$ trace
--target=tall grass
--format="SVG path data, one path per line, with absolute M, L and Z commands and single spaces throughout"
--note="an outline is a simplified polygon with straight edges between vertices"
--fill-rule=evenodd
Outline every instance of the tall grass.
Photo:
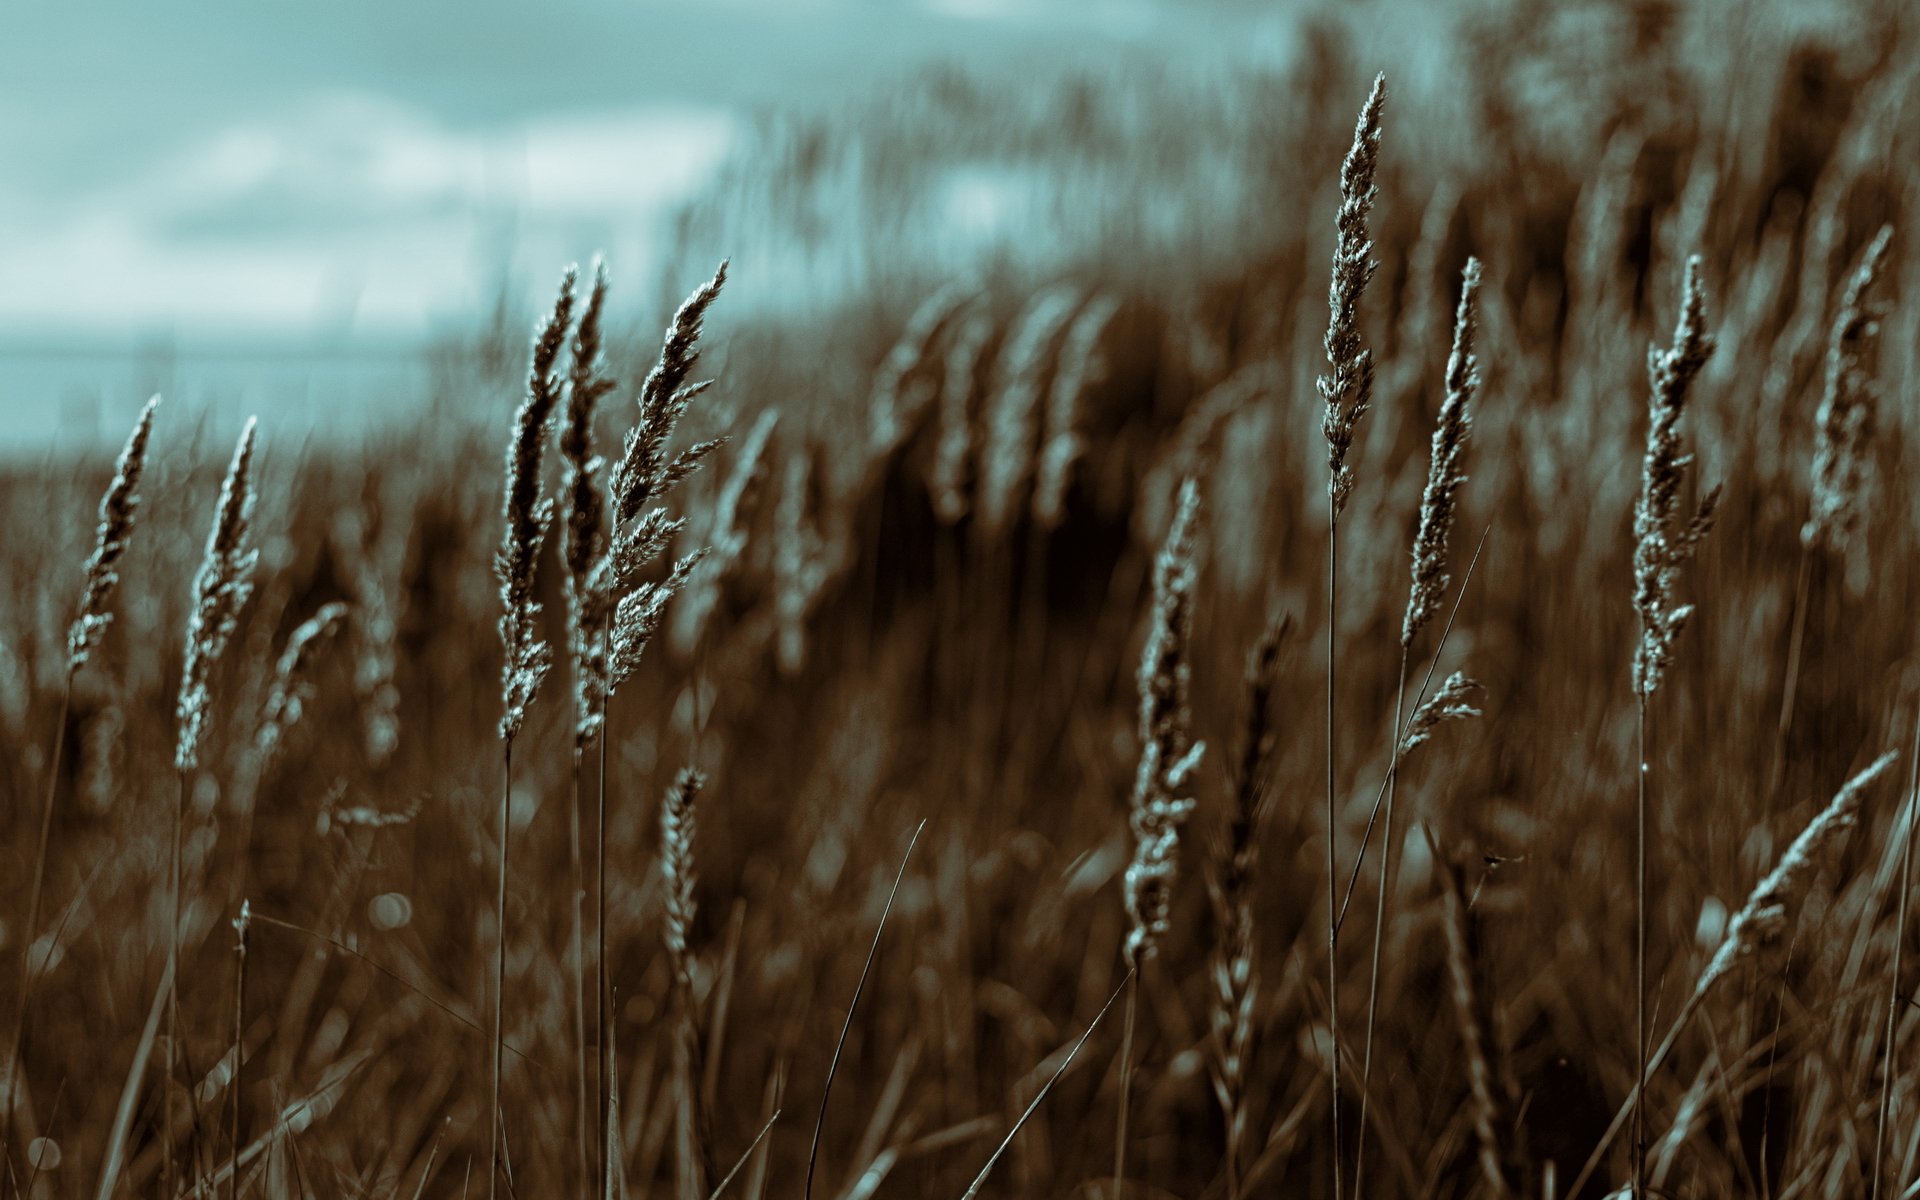
M 1328 24 L 1305 28 L 1299 64 L 1181 88 L 1154 74 L 992 91 L 955 75 L 893 91 L 869 121 L 772 124 L 687 227 L 686 261 L 722 247 L 722 210 L 758 214 L 722 304 L 718 274 L 670 312 L 585 284 L 528 362 L 520 333 L 444 346 L 423 422 L 396 439 L 248 461 L 262 535 L 223 655 L 202 657 L 194 777 L 165 776 L 207 513 L 227 458 L 170 413 L 148 454 L 109 628 L 67 686 L 73 594 L 111 462 L 53 458 L 0 471 L 1 796 L 0 929 L 28 982 L 0 1002 L 16 1033 L 0 1193 L 456 1196 L 499 1162 L 515 1194 L 1018 1194 L 1592 1197 L 1626 1187 L 1717 1195 L 1902 1195 L 1918 1180 L 1910 818 L 1874 756 L 1908 732 L 1918 527 L 1905 489 L 1920 425 L 1904 396 L 1920 334 L 1910 222 L 1919 185 L 1910 33 L 1867 14 L 1844 28 L 1747 12 L 1736 44 L 1700 12 L 1626 23 L 1516 6 L 1461 28 L 1462 54 L 1433 86 Z M 1056 210 L 1015 204 L 1006 247 L 957 264 L 925 247 L 945 180 L 1000 196 L 1004 169 L 1095 231 L 1039 243 Z M 1811 550 L 1806 599 L 1794 595 L 1816 480 L 1859 470 L 1849 550 Z M 1142 737 L 1141 634 L 1177 624 L 1180 695 Z M 1377 65 L 1394 69 L 1392 153 L 1348 122 Z M 566 652 L 574 696 L 523 686 L 549 645 Z M 694 841 L 688 803 L 658 804 L 685 765 L 704 776 Z M 1222 831 L 1205 871 L 1173 869 L 1190 831 Z M 1193 537 L 1188 567 L 1157 571 L 1178 519 Z M 1822 414 L 1841 313 L 1844 397 Z M 1708 539 L 1694 479 L 1725 481 Z M 501 618 L 511 738 L 493 699 Z M 1834 582 L 1857 551 L 1867 573 L 1841 606 Z M 346 603 L 331 648 L 300 630 Z M 1152 796 L 1120 822 L 1152 746 Z M 503 437 L 515 447 L 505 503 L 492 471 Z M 1470 323 L 1455 267 L 1480 263 Z M 797 1095 L 812 1129 L 768 1121 Z M 1487 531 L 1462 570 L 1457 525 Z M 1289 619 L 1306 654 L 1262 637 Z

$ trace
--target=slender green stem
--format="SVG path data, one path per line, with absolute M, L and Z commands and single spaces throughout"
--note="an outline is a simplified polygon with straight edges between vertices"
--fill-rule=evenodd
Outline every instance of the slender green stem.
M 1134 1038 L 1135 1034 L 1138 1002 L 1138 967 L 1128 972 L 1119 1076 L 1119 1087 L 1114 1164 L 1116 1200 L 1124 1200 L 1126 1151 L 1130 1110 L 1130 1097 Z
M 503 783 L 497 817 L 498 861 L 496 899 L 496 954 L 493 1005 L 493 1024 L 490 1051 L 490 1139 L 489 1198 L 496 1196 L 500 1166 L 501 1092 L 504 992 L 507 938 L 506 933 L 506 894 L 509 865 L 509 823 L 510 819 L 512 738 L 504 742 L 503 759 Z
M 32 963 L 43 895 L 45 872 L 50 846 L 51 825 L 71 708 L 74 671 L 70 669 L 66 674 L 52 757 L 47 762 L 47 782 L 38 833 L 26 922 L 22 929 L 22 948 L 18 991 L 18 1007 L 9 1035 L 4 1067 L 4 1111 L 0 1113 L 0 1161 L 10 1156 L 17 1079 L 26 1018 L 35 979 Z
M 1874 1169 L 1869 1200 L 1878 1200 L 1885 1157 L 1886 1132 L 1890 1114 L 1893 1063 L 1899 1061 L 1896 1055 L 1897 1017 L 1900 1004 L 1899 987 L 1912 883 L 1912 873 L 1917 828 L 1920 828 L 1920 709 L 1916 710 L 1913 746 L 1909 758 L 1907 825 L 1902 851 L 1901 875 L 1888 988 L 1887 1017 L 1881 1061 L 1883 1065 L 1874 1144 Z
M 242 1146 L 243 1073 L 245 1046 L 245 1003 L 246 987 L 248 906 L 243 899 L 241 915 L 236 922 L 236 969 L 234 1002 L 234 1063 L 231 1082 L 231 1115 L 230 1160 L 228 1170 L 228 1200 L 238 1200 L 239 1165 Z
M 170 911 L 168 937 L 166 1034 L 166 1072 L 161 1098 L 164 1119 L 165 1139 L 162 1160 L 163 1174 L 169 1194 L 173 1192 L 172 1174 L 175 1145 L 171 1091 L 175 1083 L 178 1048 L 178 973 L 180 957 L 184 826 L 187 807 L 188 786 L 187 772 L 183 769 L 175 771 L 178 784 L 174 815 L 170 861 Z
M 1395 801 L 1402 740 L 1401 727 L 1405 698 L 1409 648 L 1403 644 L 1396 695 L 1396 703 L 1391 735 L 1393 739 L 1392 756 L 1388 773 L 1381 869 L 1376 902 L 1376 914 L 1371 947 L 1371 961 L 1360 1092 L 1360 1114 L 1356 1137 L 1356 1167 L 1353 1183 L 1354 1200 L 1361 1200 L 1370 1096 L 1371 1069 L 1376 1024 L 1382 944 L 1393 859 Z
M 1343 927 L 1383 804 L 1388 785 L 1393 779 L 1399 764 L 1397 750 L 1409 731 L 1403 726 L 1394 733 L 1394 753 L 1390 758 L 1389 771 L 1380 781 L 1361 839 L 1359 850 L 1342 893 L 1336 925 Z M 1490 522 L 1484 529 L 1455 598 L 1431 659 L 1410 706 L 1416 711 L 1426 696 L 1436 672 L 1491 528 Z
M 1793 720 L 1804 649 L 1807 614 L 1810 602 L 1810 551 L 1803 542 L 1800 552 L 1787 666 L 1765 798 L 1770 803 L 1783 781 L 1786 744 Z
M 1649 1072 L 1646 1014 L 1647 877 L 1648 762 L 1647 757 L 1647 697 L 1644 692 L 1638 695 L 1636 727 L 1637 745 L 1635 920 L 1636 932 L 1635 969 L 1635 1011 L 1637 1079 L 1633 1097 L 1631 1158 L 1632 1164 L 1632 1197 L 1637 1200 L 1644 1195 L 1645 1167 L 1645 1117 L 1643 1100 Z
M 598 753 L 598 784 L 596 796 L 595 946 L 596 1040 L 595 1088 L 598 1117 L 596 1129 L 600 1153 L 600 1173 L 596 1183 L 603 1190 L 609 1174 L 611 1148 L 607 1141 L 609 1081 L 611 1046 L 611 1010 L 608 988 L 606 924 L 607 902 L 607 852 L 608 744 L 610 738 L 610 707 L 611 689 L 600 696 L 601 714 Z M 609 653 L 611 616 L 603 619 L 601 630 L 601 658 L 606 661 Z
M 571 909 L 570 953 L 573 989 L 571 1019 L 575 1056 L 575 1108 L 577 1167 L 583 1193 L 590 1190 L 590 1146 L 592 1134 L 588 1111 L 588 1052 L 585 1019 L 584 894 L 584 874 L 581 809 L 581 779 L 583 764 L 583 749 L 576 735 L 571 753 L 569 812 L 570 905 Z
M 1689 995 L 1659 1046 L 1647 1060 L 1641 1084 L 1636 1085 L 1632 1095 L 1619 1108 L 1579 1174 L 1563 1194 L 1567 1200 L 1578 1200 L 1585 1185 L 1589 1182 L 1631 1114 L 1638 1112 L 1645 1079 L 1658 1071 L 1665 1062 L 1707 995 L 1706 991 L 1695 988 Z
M 1325 795 L 1327 880 L 1328 1005 L 1330 1038 L 1329 1066 L 1333 1177 L 1335 1200 L 1344 1197 L 1340 1103 L 1341 1044 L 1338 986 L 1337 814 L 1335 713 L 1337 618 L 1337 544 L 1338 514 L 1330 518 L 1327 571 L 1326 788 Z

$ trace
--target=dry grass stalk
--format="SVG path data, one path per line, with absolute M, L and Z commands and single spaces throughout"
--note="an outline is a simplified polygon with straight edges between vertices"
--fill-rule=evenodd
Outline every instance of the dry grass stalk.
M 609 277 L 603 263 L 596 261 L 589 296 L 573 334 L 564 414 L 556 441 L 563 467 L 561 491 L 566 506 L 562 555 L 566 570 L 568 651 L 572 670 L 576 754 L 590 744 L 602 725 L 607 687 L 607 665 L 598 633 L 607 615 L 609 599 L 594 578 L 594 569 L 604 553 L 607 539 L 604 502 L 598 477 L 604 461 L 594 452 L 594 424 L 599 402 L 618 385 L 601 370 L 601 324 Z
M 526 395 L 516 415 L 513 435 L 506 453 L 502 540 L 494 562 L 503 609 L 499 627 L 505 652 L 502 669 L 502 715 L 499 728 L 503 749 L 503 776 L 496 821 L 497 861 L 495 951 L 489 1109 L 490 1144 L 488 1196 L 495 1196 L 502 1163 L 500 1138 L 503 1116 L 500 1105 L 507 934 L 506 919 L 513 743 L 552 660 L 550 651 L 537 632 L 539 605 L 534 598 L 534 582 L 540 550 L 553 517 L 553 502 L 541 496 L 541 470 L 549 420 L 560 399 L 561 385 L 555 366 L 572 321 L 577 270 L 569 266 L 563 275 L 553 308 L 535 334 Z
M 1132 926 L 1123 947 L 1130 980 L 1121 1055 L 1114 1177 L 1123 1194 L 1138 972 L 1142 964 L 1157 953 L 1159 939 L 1166 933 L 1179 862 L 1179 835 L 1194 807 L 1190 784 L 1206 747 L 1192 738 L 1190 647 L 1197 566 L 1199 495 L 1194 481 L 1183 484 L 1173 523 L 1153 567 L 1153 606 L 1138 672 L 1140 757 L 1130 804 L 1129 822 L 1134 842 L 1133 856 L 1124 876 L 1124 903 Z
M 696 911 L 697 872 L 694 853 L 697 799 L 705 781 L 697 769 L 683 768 L 667 791 L 661 807 L 661 855 L 665 900 L 663 934 L 672 979 L 673 1051 L 677 1177 L 681 1200 L 701 1200 L 707 1194 L 704 1125 L 697 1086 L 698 1033 L 695 1023 L 690 934 Z
M 234 1023 L 233 1074 L 230 1084 L 231 1102 L 230 1155 L 228 1170 L 229 1200 L 237 1200 L 239 1184 L 239 1157 L 243 1145 L 242 1128 L 244 1089 L 246 982 L 249 926 L 251 919 L 250 901 L 243 899 L 238 917 L 234 919 L 236 964 L 234 1003 Z
M 662 619 L 667 602 L 684 587 L 705 551 L 696 550 L 675 561 L 663 579 L 642 581 L 642 573 L 665 552 L 686 523 L 656 505 L 726 441 L 722 438 L 708 439 L 670 456 L 667 447 L 692 400 L 708 389 L 710 382 L 685 382 L 698 359 L 705 315 L 726 281 L 728 264 L 722 262 L 713 276 L 681 304 L 665 337 L 659 358 L 645 380 L 639 400 L 640 422 L 626 435 L 623 456 L 613 472 L 614 526 L 602 582 L 614 599 L 608 665 L 608 688 L 617 689 L 637 668 Z
M 1044 529 L 1057 526 L 1064 517 L 1066 497 L 1074 467 L 1084 451 L 1084 440 L 1077 431 L 1079 403 L 1086 390 L 1098 383 L 1106 368 L 1100 352 L 1100 341 L 1119 309 L 1119 298 L 1103 294 L 1089 301 L 1067 329 L 1060 353 L 1059 366 L 1048 391 L 1044 432 L 1033 496 L 1033 516 Z
M 1634 606 L 1642 627 L 1634 652 L 1632 679 L 1636 700 L 1637 763 L 1636 779 L 1635 920 L 1636 1061 L 1639 1081 L 1634 1094 L 1633 1189 L 1637 1197 L 1644 1187 L 1646 1138 L 1641 1100 L 1648 1068 L 1646 971 L 1648 778 L 1648 702 L 1664 677 L 1675 643 L 1694 607 L 1673 602 L 1679 573 L 1711 528 L 1720 493 L 1717 487 L 1710 489 L 1687 520 L 1680 519 L 1680 493 L 1693 458 L 1682 449 L 1678 426 L 1690 397 L 1692 384 L 1714 349 L 1714 339 L 1705 331 L 1704 298 L 1698 255 L 1687 260 L 1673 344 L 1665 351 L 1651 347 L 1648 358 L 1650 418 L 1643 457 L 1640 492 L 1634 508 Z
M 550 418 L 560 399 L 561 385 L 555 367 L 572 320 L 577 270 L 570 267 L 565 271 L 553 309 L 536 332 L 526 395 L 514 419 L 514 432 L 506 451 L 502 538 L 494 565 L 503 611 L 499 627 L 503 643 L 501 740 L 511 745 L 551 664 L 550 648 L 540 638 L 536 622 L 541 607 L 533 597 L 538 558 L 553 517 L 552 500 L 541 497 L 541 474 Z
M 1359 304 L 1377 266 L 1367 223 L 1378 192 L 1374 182 L 1378 159 L 1386 82 L 1378 75 L 1357 121 L 1353 142 L 1340 170 L 1341 200 L 1337 220 L 1338 233 L 1329 292 L 1330 317 L 1324 345 L 1331 372 L 1318 380 L 1318 391 L 1326 406 L 1323 431 L 1328 447 L 1330 511 L 1337 522 L 1353 487 L 1353 471 L 1346 461 L 1358 424 L 1371 405 L 1375 365 L 1360 328 Z
M 194 597 L 185 637 L 185 654 L 176 708 L 177 732 L 174 755 L 177 790 L 172 829 L 169 897 L 166 1084 L 161 1096 L 166 1128 L 162 1163 L 163 1177 L 171 1184 L 174 1146 L 170 1089 L 175 1075 L 178 1017 L 177 966 L 180 961 L 185 831 L 189 774 L 198 768 L 210 702 L 211 673 L 237 630 L 238 616 L 252 592 L 252 574 L 258 555 L 247 544 L 255 496 L 251 475 L 257 422 L 250 417 L 238 442 L 223 483 L 201 563 L 194 580 Z
M 1846 288 L 1829 336 L 1823 396 L 1815 418 L 1815 448 L 1811 472 L 1811 512 L 1801 531 L 1803 544 L 1846 556 L 1850 575 L 1864 586 L 1867 563 L 1859 540 L 1872 500 L 1874 480 L 1873 442 L 1877 431 L 1880 396 L 1873 364 L 1886 304 L 1867 299 L 1884 266 L 1894 230 L 1883 227 L 1865 251 Z
M 1877 1109 L 1873 1155 L 1874 1167 L 1870 1197 L 1877 1200 L 1886 1156 L 1887 1129 L 1891 1112 L 1893 1077 L 1892 1063 L 1898 1062 L 1898 1019 L 1902 1005 L 1900 983 L 1912 886 L 1916 840 L 1920 838 L 1920 712 L 1916 712 L 1907 782 L 1907 810 L 1901 842 L 1901 860 L 1894 930 L 1894 947 L 1888 978 L 1887 1016 L 1881 1045 L 1882 1063 L 1880 1094 Z
M 932 372 L 937 363 L 932 349 L 937 338 L 968 301 L 968 290 L 958 283 L 946 284 L 927 297 L 916 309 L 877 370 L 869 402 L 868 453 L 872 460 L 885 460 L 912 434 L 927 406 L 935 399 L 938 383 Z
M 80 608 L 68 632 L 68 673 L 77 672 L 86 662 L 95 644 L 112 620 L 111 600 L 119 582 L 118 568 L 128 546 L 140 500 L 139 490 L 153 419 L 161 398 L 156 395 L 147 401 L 117 460 L 115 474 L 101 500 L 95 546 L 86 563 L 86 578 Z
M 1205 747 L 1192 736 L 1190 645 L 1194 605 L 1199 501 L 1197 486 L 1191 479 L 1183 484 L 1174 521 L 1153 568 L 1153 610 L 1137 676 L 1140 700 L 1138 731 L 1142 746 L 1129 810 L 1135 851 L 1125 876 L 1125 904 L 1132 925 L 1124 948 L 1130 966 L 1152 956 L 1167 927 L 1173 885 L 1177 877 L 1179 835 L 1195 804 L 1189 788 Z
M 585 587 L 595 595 L 599 619 L 600 654 L 605 659 L 605 697 L 610 697 L 636 670 L 660 626 L 668 602 L 685 586 L 704 553 L 698 549 L 674 562 L 663 578 L 643 578 L 687 524 L 661 505 L 669 493 L 725 442 L 712 438 L 670 455 L 668 447 L 693 400 L 710 388 L 710 381 L 687 382 L 700 357 L 705 317 L 727 281 L 728 262 L 722 261 L 712 276 L 693 291 L 676 310 L 637 399 L 638 421 L 624 437 L 622 455 L 608 479 L 612 502 L 605 549 L 589 571 Z M 595 877 L 597 1008 L 602 1047 L 598 1069 L 607 1078 L 615 1076 L 606 967 L 607 821 L 609 806 L 606 754 L 607 739 L 602 730 Z M 601 1179 L 611 1188 L 618 1158 L 608 1140 L 602 1143 Z
M 254 748 L 261 770 L 271 761 L 287 734 L 301 719 L 315 692 L 309 674 L 312 656 L 317 648 L 337 632 L 347 616 L 348 608 L 344 603 L 334 602 L 325 605 L 293 631 L 277 663 L 269 695 L 254 741 Z
M 741 443 L 731 470 L 716 499 L 705 533 L 707 551 L 675 607 L 672 635 L 674 649 L 683 655 L 692 653 L 719 603 L 724 584 L 747 547 L 748 529 L 741 516 L 765 473 L 764 456 L 779 414 L 770 408 L 762 412 Z
M 976 380 L 983 358 L 996 330 L 985 298 L 976 298 L 958 319 L 944 359 L 939 399 L 940 427 L 928 484 L 937 516 L 948 523 L 959 522 L 969 511 L 968 470 L 974 447 Z
M 1019 508 L 1018 495 L 1033 469 L 1036 450 L 1037 416 L 1054 363 L 1056 346 L 1080 304 L 1080 291 L 1065 285 L 1046 289 L 1033 300 L 1011 330 L 999 364 L 999 386 L 987 414 L 980 459 L 977 509 L 983 532 L 993 536 L 1002 531 Z
M 711 385 L 707 382 L 685 382 L 698 361 L 705 316 L 727 281 L 728 263 L 723 261 L 710 279 L 698 287 L 679 307 L 664 338 L 660 355 L 644 381 L 638 403 L 641 419 L 625 438 L 622 456 L 611 476 L 616 530 L 634 521 L 647 506 L 688 475 L 722 443 L 718 439 L 701 442 L 669 458 L 666 447 L 693 400 Z
M 1366 1029 L 1363 1041 L 1361 1113 L 1356 1136 L 1355 1194 L 1361 1193 L 1364 1176 L 1372 1063 L 1379 994 L 1380 963 L 1392 877 L 1398 774 L 1404 754 L 1431 736 L 1432 730 L 1443 721 L 1477 714 L 1464 699 L 1472 685 L 1458 672 L 1443 683 L 1441 691 L 1417 709 L 1409 727 L 1402 731 L 1410 650 L 1419 632 L 1440 610 L 1450 583 L 1446 560 L 1456 513 L 1456 493 L 1467 478 L 1461 466 L 1472 424 L 1469 406 L 1480 384 L 1474 350 L 1481 269 L 1478 260 L 1470 257 L 1464 268 L 1442 403 L 1430 444 L 1429 469 L 1412 550 L 1411 584 L 1400 637 L 1400 662 L 1391 735 L 1395 740 L 1386 780 L 1385 827 L 1372 942 Z
M 1272 622 L 1249 654 L 1245 692 L 1242 746 L 1232 790 L 1232 803 L 1224 836 L 1215 839 L 1208 883 L 1218 932 L 1211 963 L 1212 1081 L 1225 1125 L 1225 1165 L 1228 1200 L 1237 1200 L 1243 1191 L 1248 1124 L 1247 1081 L 1254 1036 L 1253 1017 L 1259 994 L 1253 888 L 1258 869 L 1262 831 L 1271 799 L 1270 777 L 1277 738 L 1271 711 L 1279 680 L 1279 648 L 1290 629 L 1290 620 Z
M 118 568 L 128 546 L 140 502 L 139 485 L 143 473 L 153 418 L 161 399 L 156 395 L 147 401 L 116 463 L 115 473 L 101 499 L 95 545 L 86 562 L 86 576 L 78 611 L 68 631 L 65 675 L 52 755 L 48 760 L 48 783 L 41 811 L 25 921 L 22 927 L 22 956 L 16 1013 L 9 1034 L 0 1088 L 0 1157 L 10 1150 L 20 1047 L 35 979 L 33 960 L 51 842 L 52 820 L 73 695 L 73 680 L 112 620 L 111 602 L 119 582 Z M 12 656 L 0 645 L 0 670 Z
M 1481 710 L 1472 706 L 1471 697 L 1480 685 L 1462 672 L 1456 671 L 1449 676 L 1433 694 L 1414 711 L 1398 752 L 1402 758 L 1431 739 L 1441 724 L 1481 716 Z
M 176 708 L 177 728 L 174 765 L 182 773 L 198 768 L 210 697 L 211 673 L 237 628 L 239 612 L 252 593 L 252 574 L 258 554 L 246 545 L 255 498 L 251 477 L 256 424 L 250 417 L 239 440 L 223 484 L 201 564 L 194 582 L 194 598 L 186 633 L 184 663 Z
M 1152 468 L 1140 490 L 1134 525 L 1136 535 L 1148 540 L 1157 540 L 1169 525 L 1179 486 L 1188 477 L 1204 479 L 1211 476 L 1227 429 L 1237 416 L 1273 393 L 1284 378 L 1274 363 L 1262 361 L 1242 366 L 1201 395 L 1188 409 L 1168 446 Z
M 1385 92 L 1384 75 L 1377 75 L 1357 120 L 1353 140 L 1340 172 L 1341 201 L 1336 220 L 1337 235 L 1329 288 L 1329 324 L 1323 341 L 1330 371 L 1316 380 L 1317 391 L 1326 405 L 1321 428 L 1328 447 L 1329 523 L 1326 576 L 1327 604 L 1325 840 L 1326 844 L 1328 1009 L 1332 1051 L 1329 1078 L 1334 1200 L 1344 1197 L 1340 1079 L 1342 1073 L 1338 951 L 1336 706 L 1338 618 L 1338 521 L 1353 487 L 1353 470 L 1346 462 L 1359 422 L 1370 406 L 1375 366 L 1360 329 L 1359 307 L 1376 266 L 1367 222 L 1377 194 L 1375 184 Z
M 1657 1049 L 1652 1053 L 1632 1094 L 1621 1105 L 1582 1170 L 1564 1194 L 1570 1197 L 1580 1195 L 1631 1115 L 1638 1113 L 1647 1078 L 1660 1068 L 1699 1009 L 1718 984 L 1731 977 L 1742 964 L 1771 961 L 1779 955 L 1824 866 L 1836 852 L 1846 833 L 1856 826 L 1866 790 L 1898 760 L 1897 752 L 1887 752 L 1849 780 L 1785 851 L 1772 871 L 1753 888 L 1744 904 L 1728 924 L 1720 944 Z
M 1500 1132 L 1507 1123 L 1507 1098 L 1489 1058 L 1494 1026 L 1489 1000 L 1480 981 L 1478 930 L 1457 868 L 1434 846 L 1434 855 L 1442 874 L 1444 948 L 1451 1003 L 1467 1058 L 1471 1110 L 1478 1162 L 1487 1195 L 1500 1199 L 1512 1195 L 1504 1168 Z
M 1446 566 L 1449 537 L 1454 523 L 1456 493 L 1467 477 L 1460 467 L 1471 428 L 1469 406 L 1479 385 L 1478 362 L 1473 351 L 1481 270 L 1478 259 L 1470 258 L 1464 269 L 1451 350 L 1446 371 L 1445 394 L 1431 441 L 1430 464 L 1412 556 L 1412 583 L 1401 634 L 1401 647 L 1409 647 L 1423 626 L 1439 611 L 1450 581 Z
M 1696 256 L 1687 260 L 1681 308 L 1670 348 L 1649 351 L 1650 413 L 1639 495 L 1634 512 L 1635 607 L 1643 628 L 1636 648 L 1633 672 L 1635 694 L 1643 698 L 1653 695 L 1662 681 L 1676 640 L 1694 610 L 1692 604 L 1674 605 L 1674 597 L 1679 571 L 1692 556 L 1711 527 L 1721 491 L 1711 488 L 1688 519 L 1679 517 L 1680 493 L 1694 459 L 1683 450 L 1678 427 L 1690 399 L 1691 385 L 1714 350 L 1714 340 L 1705 330 L 1704 291 L 1700 281 L 1701 260 Z
M 585 752 L 604 724 L 608 679 L 607 646 L 602 634 L 611 600 L 593 572 L 606 550 L 605 506 L 598 477 L 604 462 L 594 451 L 594 424 L 599 402 L 617 386 L 604 372 L 601 353 L 603 315 L 609 278 L 603 261 L 595 260 L 588 299 L 573 332 L 565 404 L 556 439 L 562 466 L 560 490 L 565 506 L 562 551 L 566 592 L 566 640 L 572 685 L 573 733 L 569 775 L 569 861 L 572 902 L 569 955 L 574 987 L 571 1016 L 575 1055 L 575 1123 L 579 1173 L 583 1181 L 590 1180 L 595 1120 L 590 1117 L 585 1004 L 586 982 L 584 914 L 585 879 L 582 828 L 581 778 Z
M 396 680 L 397 658 L 395 620 L 388 594 L 387 576 L 397 574 L 400 563 L 387 561 L 402 556 L 405 543 L 389 537 L 378 543 L 370 536 L 366 521 L 356 508 L 345 508 L 335 516 L 331 536 L 338 553 L 348 564 L 353 595 L 352 624 L 355 646 L 354 691 L 363 716 L 363 740 L 370 765 L 383 767 L 398 747 L 400 698 Z
M 780 491 L 773 512 L 772 570 L 774 586 L 776 657 L 780 669 L 791 677 L 805 665 L 808 619 L 831 574 L 830 544 L 808 518 L 813 477 L 812 455 L 800 448 L 788 453 L 783 468 Z

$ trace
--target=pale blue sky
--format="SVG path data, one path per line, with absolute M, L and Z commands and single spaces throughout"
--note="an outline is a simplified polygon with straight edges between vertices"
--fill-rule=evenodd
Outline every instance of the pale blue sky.
M 803 111 L 853 98 L 936 59 L 1010 76 L 1132 53 L 1211 55 L 1277 36 L 1278 7 L 1222 0 L 1171 7 L 1157 0 L 697 0 L 337 0 L 315 2 L 80 0 L 64 5 L 7 5 L 0 33 L 0 344 L 97 346 L 146 339 L 402 342 L 487 309 L 506 254 L 525 264 L 559 262 L 603 249 L 630 270 L 644 270 L 663 220 L 726 154 L 743 113 L 774 108 Z

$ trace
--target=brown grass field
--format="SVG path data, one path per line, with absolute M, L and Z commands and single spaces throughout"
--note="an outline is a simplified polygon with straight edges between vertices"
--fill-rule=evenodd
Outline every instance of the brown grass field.
M 296 442 L 260 413 L 257 454 L 209 548 L 233 428 L 168 398 L 158 406 L 117 590 L 83 603 L 110 458 L 13 463 L 0 481 L 0 1031 L 13 1043 L 0 1196 L 949 1196 L 1589 1196 L 1914 1197 L 1920 1189 L 1920 957 L 1910 900 L 1920 702 L 1920 498 L 1909 486 L 1920 441 L 1920 45 L 1900 4 L 1838 5 L 1825 21 L 1644 5 L 1502 6 L 1461 25 L 1437 84 L 1400 95 L 1394 63 L 1356 62 L 1336 24 L 1309 25 L 1299 66 L 1208 83 L 1097 76 L 1000 95 L 955 73 L 904 86 L 872 116 L 769 125 L 686 222 L 665 288 L 617 275 L 587 329 L 591 267 L 528 377 L 528 314 L 436 352 L 434 393 L 366 437 Z M 935 247 L 914 182 L 951 163 L 984 164 L 1029 187 L 1013 242 L 957 264 Z M 585 738 L 576 686 L 606 639 L 631 670 Z M 701 337 L 671 309 L 731 257 Z M 1480 262 L 1471 351 L 1449 360 L 1468 257 Z M 1348 153 L 1376 67 L 1387 77 L 1377 140 Z M 111 615 L 75 671 L 67 632 L 82 606 Z M 503 744 L 503 627 L 525 712 Z M 618 521 L 612 562 L 578 506 L 589 496 Z M 1352 476 L 1330 540 L 1329 440 Z

